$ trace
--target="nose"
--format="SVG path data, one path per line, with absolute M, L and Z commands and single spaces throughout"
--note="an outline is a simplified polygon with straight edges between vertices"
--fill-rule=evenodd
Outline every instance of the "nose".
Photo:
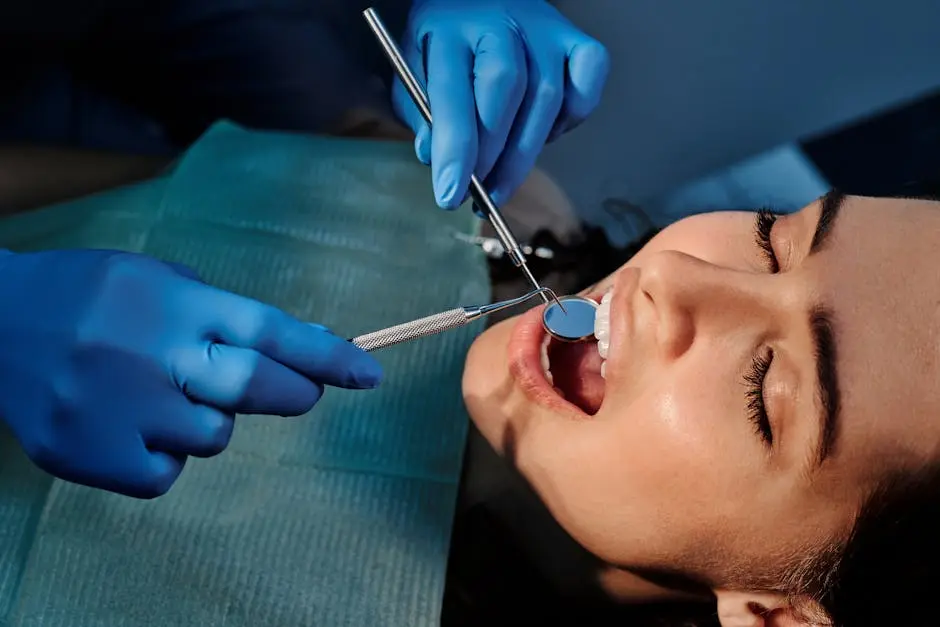
M 661 251 L 649 257 L 641 266 L 638 293 L 654 311 L 657 345 L 665 358 L 677 358 L 690 349 L 697 340 L 707 336 L 717 339 L 720 334 L 741 331 L 744 327 L 767 322 L 773 300 L 769 292 L 767 276 L 721 267 L 677 251 Z

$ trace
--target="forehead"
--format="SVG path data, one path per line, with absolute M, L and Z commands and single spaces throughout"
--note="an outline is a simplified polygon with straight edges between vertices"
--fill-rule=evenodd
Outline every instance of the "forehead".
M 851 197 L 847 199 L 827 247 L 806 265 L 821 299 L 835 313 L 837 359 L 842 397 L 841 456 L 845 462 L 865 464 L 867 469 L 917 466 L 938 456 L 940 438 L 940 287 L 940 204 L 924 201 Z

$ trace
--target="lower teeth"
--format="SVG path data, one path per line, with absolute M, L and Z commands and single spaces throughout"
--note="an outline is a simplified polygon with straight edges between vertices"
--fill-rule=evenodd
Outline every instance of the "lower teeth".
M 546 378 L 550 384 L 553 384 L 553 376 L 549 369 L 548 347 L 551 339 L 550 336 L 546 335 L 540 348 L 540 356 L 542 368 Z
M 548 382 L 554 386 L 554 382 L 553 375 L 549 369 L 548 356 L 547 352 L 550 341 L 550 337 L 546 337 L 541 347 L 540 356 L 544 374 Z M 600 376 L 606 380 L 606 360 L 602 360 L 600 370 Z M 555 390 L 560 392 L 556 386 Z

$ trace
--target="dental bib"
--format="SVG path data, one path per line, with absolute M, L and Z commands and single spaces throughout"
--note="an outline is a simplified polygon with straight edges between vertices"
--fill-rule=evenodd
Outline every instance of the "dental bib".
M 329 389 L 309 415 L 297 418 L 239 416 L 229 449 L 211 460 L 191 459 L 170 494 L 153 501 L 139 501 L 54 480 L 32 466 L 7 433 L 0 439 L 0 624 L 13 626 L 132 625 L 257 627 L 293 625 L 419 627 L 439 624 L 449 541 L 468 421 L 459 387 L 465 354 L 480 326 L 476 324 L 387 350 L 378 355 L 387 377 L 374 393 Z M 474 234 L 481 223 L 467 208 L 447 213 L 434 205 L 428 168 L 415 161 L 411 144 L 253 133 L 224 122 L 210 130 L 164 178 L 5 220 L 0 227 L 0 246 L 17 251 L 73 247 L 125 249 L 189 265 L 211 284 L 282 307 L 298 318 L 326 324 L 339 334 L 388 325 L 463 303 L 488 301 L 489 289 L 484 253 L 454 236 Z

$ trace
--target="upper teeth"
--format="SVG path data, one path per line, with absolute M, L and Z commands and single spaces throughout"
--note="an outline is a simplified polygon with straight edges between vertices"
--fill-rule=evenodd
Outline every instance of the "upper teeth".
M 594 333 L 598 341 L 598 351 L 602 358 L 607 359 L 610 342 L 610 305 L 613 293 L 609 291 L 605 293 L 597 310 L 595 318 Z
M 610 305 L 612 298 L 612 291 L 610 290 L 605 293 L 597 310 L 595 317 L 594 333 L 598 342 L 597 344 L 598 352 L 603 360 L 607 359 L 610 343 Z M 603 361 L 601 368 L 601 375 L 606 377 L 606 361 Z
M 594 334 L 597 340 L 597 346 L 599 354 L 602 359 L 601 370 L 601 376 L 606 378 L 606 359 L 608 355 L 610 340 L 610 304 L 612 297 L 612 291 L 608 291 L 604 295 L 596 312 L 595 319 Z M 546 333 L 540 348 L 540 354 L 542 369 L 548 381 L 553 384 L 553 376 L 550 370 L 550 364 L 548 354 L 548 347 L 551 340 L 550 336 Z

